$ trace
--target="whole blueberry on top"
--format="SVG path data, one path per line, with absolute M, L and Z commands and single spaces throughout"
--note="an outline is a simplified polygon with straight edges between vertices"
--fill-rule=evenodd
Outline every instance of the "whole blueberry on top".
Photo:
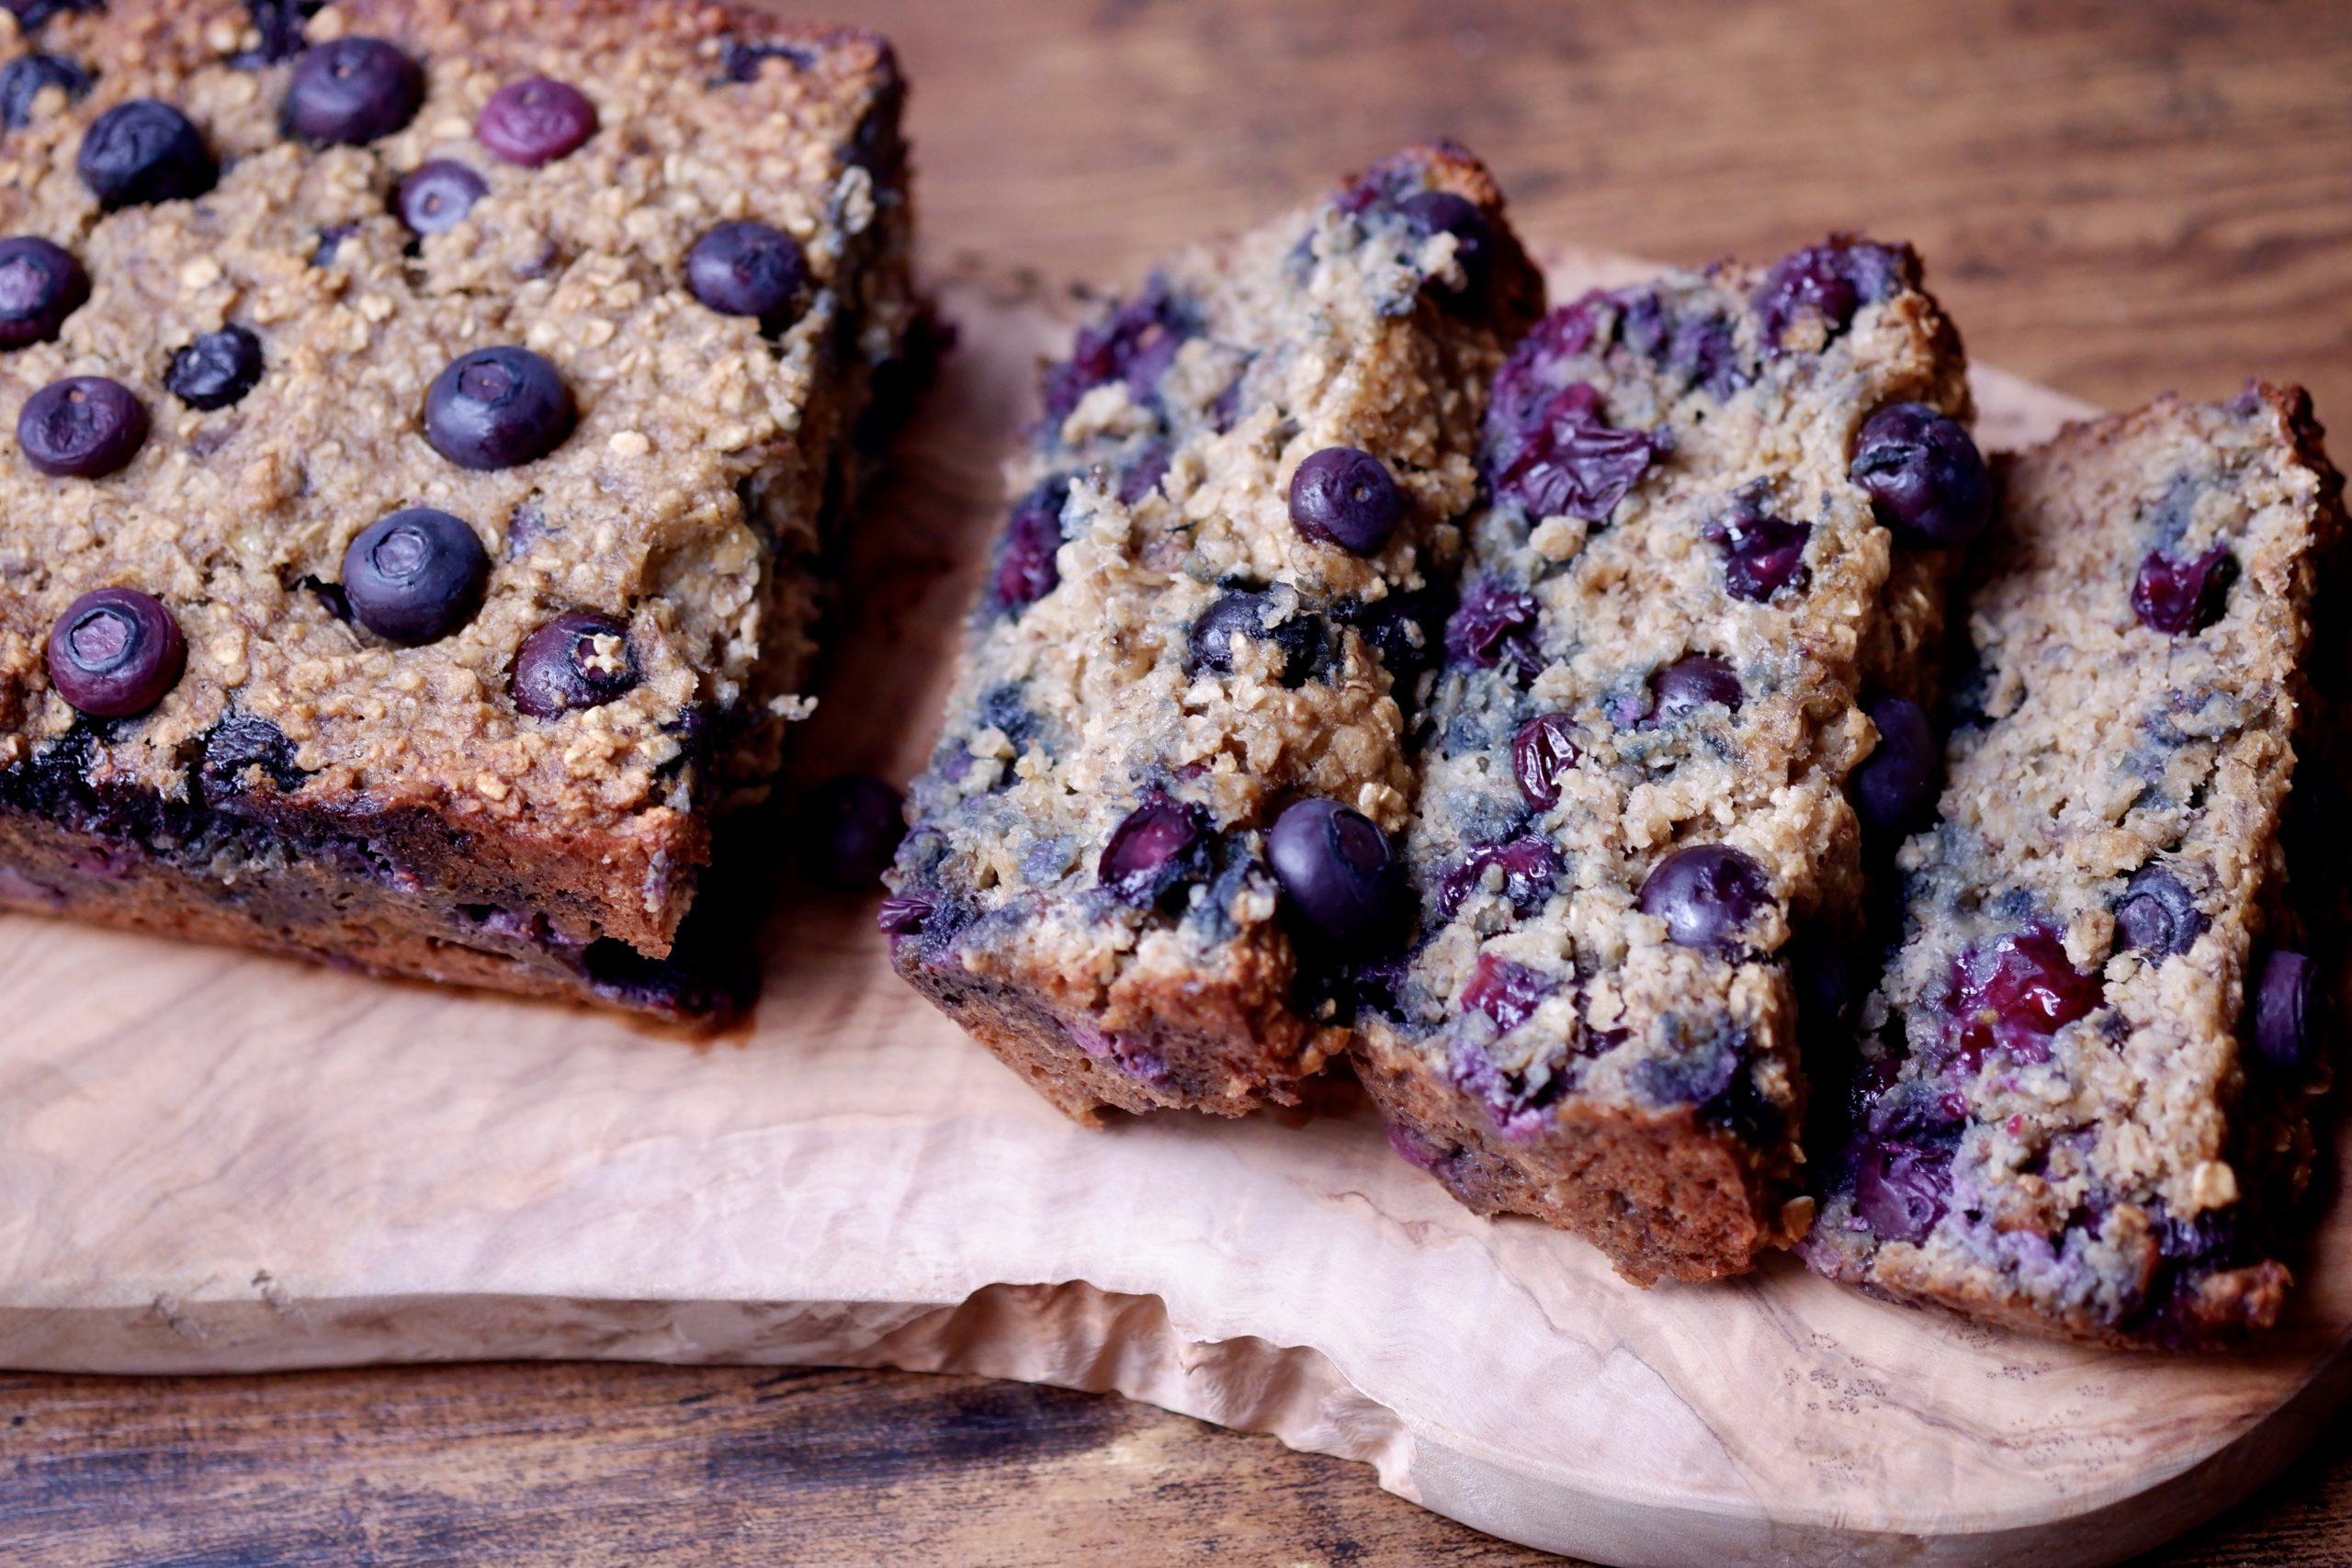
M 574 86 L 551 78 L 541 76 L 511 83 L 494 92 L 477 119 L 476 136 L 488 150 L 506 162 L 534 168 L 571 152 L 587 141 L 598 129 L 598 115 L 593 103 Z
M 807 268 L 800 246 L 786 233 L 768 224 L 755 221 L 733 221 L 719 224 L 699 236 L 687 254 L 687 280 L 692 294 L 704 305 L 723 314 L 759 318 L 772 329 L 786 324 L 796 312 L 807 281 Z
M 1581 752 L 1573 739 L 1573 722 L 1566 713 L 1544 713 L 1526 720 L 1514 734 L 1511 748 L 1513 775 L 1523 800 L 1537 809 L 1546 809 L 1558 802 L 1561 778 L 1580 761 Z
M 2236 561 L 2226 546 L 2217 545 L 2191 560 L 2177 560 L 2159 550 L 2149 553 L 2139 568 L 2130 597 L 2137 618 L 2149 628 L 2170 637 L 2199 631 L 2221 618 L 2226 608 L 2228 590 L 2237 575 Z
M 2308 1063 L 2312 1052 L 2311 1020 L 2319 1008 L 2318 966 L 2303 954 L 2282 950 L 2267 953 L 2259 968 L 2255 991 L 2255 1045 L 2264 1064 L 2287 1073 L 2300 1070 Z
M 232 325 L 201 336 L 174 353 L 165 371 L 165 387 L 187 407 L 202 411 L 214 411 L 239 402 L 259 382 L 265 368 L 262 344 L 256 334 L 241 326 Z
M 1878 744 L 1853 774 L 1852 795 L 1858 814 L 1866 828 L 1881 835 L 1898 835 L 1918 826 L 1936 803 L 1940 777 L 1941 750 L 1930 722 L 1920 704 L 1890 694 L 1871 701 L 1864 709 L 1878 731 Z
M 2133 874 L 2113 910 L 2118 945 L 2123 950 L 2143 952 L 2157 959 L 2187 952 L 2211 925 L 2210 918 L 2198 908 L 2194 896 L 2170 870 L 2152 863 Z
M 289 134 L 317 144 L 363 144 L 393 133 L 407 124 L 422 105 L 425 90 L 424 73 L 415 60 L 391 43 L 374 38 L 346 36 L 306 49 L 294 64 L 282 110 L 283 124 Z
M 1195 879 L 1204 870 L 1210 819 L 1205 807 L 1151 789 L 1115 828 L 1099 859 L 1097 868 L 1100 884 L 1131 904 L 1147 907 L 1166 901 L 1176 890 Z
M 21 451 L 35 468 L 52 477 L 98 478 L 120 469 L 137 454 L 150 428 L 145 406 L 119 382 L 100 377 L 75 377 L 51 383 L 30 396 L 20 410 L 17 434 Z
M 390 513 L 356 536 L 343 557 L 340 581 L 354 617 L 366 628 L 399 644 L 418 646 L 444 637 L 468 622 L 481 604 L 492 570 L 487 553 L 470 525 L 447 513 L 429 508 L 411 508 Z
M 1757 913 L 1772 903 L 1771 881 L 1762 866 L 1747 853 L 1725 844 L 1686 845 L 1668 853 L 1649 874 L 1636 897 L 1639 909 L 1666 922 L 1668 939 L 1676 944 L 1736 956 L 1741 946 L 1737 936 Z
M 419 235 L 447 231 L 462 222 L 476 203 L 487 194 L 487 183 L 479 173 L 459 161 L 436 158 L 420 165 L 402 179 L 397 188 L 394 206 L 404 225 Z
M 29 125 L 40 93 L 54 87 L 69 103 L 85 96 L 93 83 L 90 74 L 77 62 L 62 55 L 36 53 L 17 57 L 0 69 L 0 127 L 12 130 Z
M 1989 525 L 1992 512 L 1991 484 L 1984 461 L 1966 429 L 1925 403 L 1901 402 L 1878 409 L 1861 426 L 1848 477 L 1870 496 L 1878 520 L 1904 542 L 1935 547 L 1965 546 Z
M 1495 236 L 1492 223 L 1476 205 L 1455 192 L 1424 191 L 1408 197 L 1396 209 L 1419 234 L 1449 234 L 1455 240 L 1454 259 L 1464 276 L 1461 284 L 1444 287 L 1444 292 L 1462 307 L 1474 310 L 1486 300 L 1495 270 Z
M 130 588 L 106 588 L 81 594 L 54 624 L 47 642 L 46 663 L 54 688 L 77 711 L 97 718 L 124 718 L 149 710 L 176 683 L 186 667 L 187 649 L 184 637 L 170 611 L 153 596 Z
M 65 319 L 88 299 L 90 288 L 89 277 L 74 255 L 47 240 L 33 236 L 16 236 L 0 241 L 0 350 L 11 350 L 56 338 Z
M 191 198 L 210 191 L 218 178 L 218 164 L 194 124 L 177 108 L 153 99 L 133 99 L 107 109 L 85 132 L 77 156 L 77 172 L 105 209 Z
M 1322 951 L 1363 957 L 1381 948 L 1396 931 L 1403 908 L 1401 873 L 1386 838 L 1369 818 L 1328 799 L 1309 798 L 1296 801 L 1283 811 L 1266 836 L 1268 861 L 1292 912 L 1292 927 L 1302 942 Z
M 813 881 L 845 891 L 875 890 L 907 831 L 900 791 L 872 773 L 848 773 L 831 777 L 811 789 L 802 803 L 797 823 L 801 865 Z
M 1660 728 L 1679 722 L 1709 704 L 1720 704 L 1736 712 L 1741 707 L 1745 693 L 1737 674 L 1724 660 L 1710 655 L 1690 655 L 1657 671 L 1651 682 L 1651 707 L 1642 721 L 1642 728 Z
M 1404 511 L 1405 498 L 1384 463 L 1371 454 L 1353 447 L 1339 446 L 1321 449 L 1305 459 L 1295 471 L 1288 491 L 1289 513 L 1295 529 L 1304 537 L 1338 546 L 1362 557 L 1375 553 L 1387 542 Z
M 548 456 L 571 433 L 576 418 L 571 395 L 554 367 L 537 354 L 515 345 L 475 350 L 450 363 L 430 385 L 425 401 L 424 424 L 427 440 L 443 457 L 465 468 L 485 470 L 510 468 Z
M 554 718 L 568 711 L 594 707 L 612 702 L 636 686 L 640 675 L 626 625 L 608 616 L 572 611 L 546 623 L 527 637 L 517 651 L 510 690 L 517 709 L 534 717 Z

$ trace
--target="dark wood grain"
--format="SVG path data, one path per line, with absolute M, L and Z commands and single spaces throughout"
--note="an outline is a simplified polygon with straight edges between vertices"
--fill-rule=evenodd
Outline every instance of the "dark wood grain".
M 1847 0 L 1759 7 L 1729 0 L 1287 0 L 843 1 L 833 13 L 891 31 L 917 85 L 913 111 L 930 251 L 1118 283 L 1174 242 L 1264 211 L 1408 139 L 1450 132 L 1496 165 L 1529 234 L 1681 261 L 1770 253 L 1838 227 L 1913 239 L 1978 357 L 2108 404 L 2170 389 L 2214 396 L 2253 373 L 2307 383 L 2324 417 L 2352 426 L 2352 6 L 2219 0 L 1980 4 Z M 952 1377 L 590 1366 L 485 1366 L 203 1380 L 0 1377 L 0 1561 L 12 1568 L 420 1563 L 1498 1564 L 1538 1561 L 1379 1493 L 1369 1471 L 1113 1399 Z M 2145 1566 L 2352 1564 L 2352 1439 L 2340 1431 L 2266 1493 Z

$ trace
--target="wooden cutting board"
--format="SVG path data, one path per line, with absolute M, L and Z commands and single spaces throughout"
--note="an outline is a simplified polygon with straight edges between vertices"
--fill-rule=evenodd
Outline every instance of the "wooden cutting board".
M 397 984 L 22 917 L 0 919 L 0 1366 L 64 1371 L 213 1371 L 511 1357 L 892 1365 L 1103 1389 L 1375 1465 L 1385 1488 L 1497 1535 L 1611 1563 L 2110 1563 L 2221 1509 L 2279 1468 L 2339 1404 L 2352 1378 L 2352 1216 L 2329 1214 L 2288 1323 L 2256 1354 L 2169 1361 L 2052 1347 L 1861 1299 L 1781 1260 L 1743 1281 L 1636 1292 L 1585 1246 L 1525 1221 L 1481 1222 L 1393 1155 L 1351 1085 L 1329 1085 L 1310 1115 L 1133 1120 L 1094 1134 L 1068 1124 L 891 976 L 868 901 L 786 884 L 769 930 L 766 996 L 749 1026 L 703 1044 L 589 1012 Z M 995 461 L 1030 407 L 1034 359 L 1066 332 L 1072 301 L 1035 282 L 966 269 L 940 286 L 963 339 L 855 544 L 859 600 L 800 756 L 809 776 L 858 766 L 905 777 L 927 752 L 956 626 L 999 513 Z M 1989 371 L 1977 378 L 1987 446 L 2014 446 L 2082 409 Z M 1557 296 L 1640 274 L 1623 260 L 1577 253 L 1555 260 Z

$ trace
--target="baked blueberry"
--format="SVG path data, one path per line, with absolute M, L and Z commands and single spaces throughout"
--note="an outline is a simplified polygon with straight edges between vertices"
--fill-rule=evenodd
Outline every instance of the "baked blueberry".
M 2191 560 L 2178 560 L 2158 550 L 2145 557 L 2136 574 L 2131 595 L 2135 616 L 2147 627 L 2170 637 L 2198 631 L 2218 620 L 2225 610 L 2228 591 L 2236 575 L 2236 562 L 2226 546 L 2217 545 Z
M 1486 952 L 1479 956 L 1461 996 L 1463 1009 L 1485 1013 L 1506 1034 L 1531 1017 L 1542 1002 L 1559 988 L 1556 982 L 1538 970 Z
M 1676 724 L 1709 704 L 1720 704 L 1736 713 L 1741 707 L 1745 694 L 1737 674 L 1724 660 L 1708 655 L 1690 655 L 1657 671 L 1651 681 L 1651 708 L 1641 723 L 1643 728 L 1657 728 Z
M 552 364 L 534 352 L 516 346 L 498 346 L 473 351 L 450 363 L 430 385 L 425 401 L 424 424 L 428 442 L 446 458 L 466 468 L 482 470 L 510 468 L 545 457 L 563 442 L 575 424 L 573 398 Z
M 712 85 L 756 82 L 766 61 L 781 60 L 794 70 L 807 70 L 813 62 L 810 51 L 801 45 L 770 40 L 751 40 L 730 36 L 721 40 L 719 60 L 720 76 Z
M 1545 712 L 1525 721 L 1514 734 L 1511 749 L 1513 774 L 1522 798 L 1536 809 L 1547 809 L 1558 801 L 1561 778 L 1579 761 L 1581 753 L 1573 738 L 1573 723 L 1567 714 Z
M 131 588 L 104 588 L 80 595 L 55 622 L 47 642 L 46 663 L 54 689 L 77 711 L 96 718 L 125 718 L 149 710 L 176 683 L 184 671 L 187 653 L 184 637 L 170 611 L 154 597 Z
M 1152 791 L 1118 825 L 1098 860 L 1097 874 L 1102 886 L 1137 906 L 1158 904 L 1177 887 L 1192 881 L 1204 868 L 1209 818 L 1204 807 Z
M 1437 902 L 1440 916 L 1450 920 L 1473 892 L 1487 888 L 1489 869 L 1500 873 L 1501 889 L 1516 913 L 1524 916 L 1536 912 L 1549 898 L 1565 866 L 1555 844 L 1542 834 L 1530 833 L 1504 841 L 1476 846 L 1440 874 Z
M 1454 259 L 1463 273 L 1463 282 L 1457 286 L 1442 286 L 1448 296 L 1466 308 L 1474 309 L 1485 300 L 1491 283 L 1495 263 L 1495 236 L 1491 222 L 1476 204 L 1456 193 L 1443 191 L 1424 191 L 1405 199 L 1397 209 L 1416 231 L 1423 235 L 1448 234 L 1455 240 Z
M 1804 551 L 1812 531 L 1811 525 L 1767 514 L 1745 503 L 1734 509 L 1731 514 L 1706 526 L 1703 536 L 1724 550 L 1725 590 L 1733 598 L 1758 603 L 1769 601 L 1783 588 L 1803 581 Z
M 1289 514 L 1295 529 L 1305 538 L 1336 545 L 1362 557 L 1375 553 L 1387 542 L 1404 511 L 1404 496 L 1385 464 L 1370 454 L 1353 447 L 1338 446 L 1320 449 L 1304 460 L 1295 472 L 1288 491 Z
M 1490 413 L 1489 427 L 1498 462 L 1494 482 L 1497 499 L 1519 502 L 1532 520 L 1563 516 L 1603 525 L 1646 472 L 1662 448 L 1646 431 L 1613 429 L 1605 423 L 1600 395 L 1589 384 L 1572 383 L 1518 408 L 1508 424 L 1498 430 L 1498 417 Z M 1498 378 L 1498 394 L 1517 362 L 1516 357 Z
M 473 529 L 460 518 L 429 507 L 397 511 L 368 527 L 354 538 L 343 557 L 341 584 L 354 617 L 368 629 L 396 643 L 413 646 L 436 641 L 466 625 L 481 604 L 492 569 L 488 555 Z
M 1315 662 L 1322 632 L 1315 617 L 1295 608 L 1275 625 L 1267 624 L 1277 608 L 1274 599 L 1266 593 L 1235 590 L 1216 600 L 1194 620 L 1189 634 L 1190 666 L 1193 672 L 1231 673 L 1235 668 L 1233 638 L 1238 637 L 1269 642 L 1280 657 L 1276 678 L 1286 686 L 1299 685 Z
M 1724 843 L 1684 846 L 1670 852 L 1649 874 L 1636 897 L 1639 909 L 1666 922 L 1668 939 L 1678 945 L 1735 956 L 1741 946 L 1737 937 L 1756 914 L 1772 902 L 1770 881 L 1762 865 L 1744 852 Z
M 213 411 L 237 403 L 257 385 L 265 368 L 262 345 L 256 334 L 241 326 L 233 325 L 202 335 L 173 354 L 164 377 L 166 388 L 187 406 L 201 411 Z
M 1533 594 L 1510 588 L 1494 578 L 1482 578 L 1471 582 L 1446 625 L 1444 645 L 1449 657 L 1489 669 L 1509 661 L 1521 675 L 1541 670 L 1544 662 L 1535 637 L 1542 606 Z
M 1924 1240 L 1948 1209 L 1951 1186 L 1951 1149 L 1870 1140 L 1865 1143 L 1856 1159 L 1854 1195 L 1857 1213 L 1881 1240 L 1917 1243 Z
M 1880 835 L 1900 835 L 1919 825 L 1937 801 L 1940 781 L 1941 750 L 1929 719 L 1921 705 L 1903 696 L 1883 695 L 1866 705 L 1865 711 L 1878 731 L 1878 744 L 1853 774 L 1852 795 L 1857 812 L 1866 828 Z
M 0 69 L 0 127 L 12 130 L 30 124 L 40 94 L 53 87 L 69 102 L 85 97 L 93 83 L 90 75 L 78 62 L 61 55 L 36 53 L 17 57 Z
M 1848 477 L 1871 497 L 1876 517 L 1902 541 L 1931 547 L 1965 546 L 1984 531 L 1991 519 L 1992 495 L 1986 467 L 1972 437 L 1959 423 L 1928 405 L 1906 401 L 1878 409 L 1861 426 Z
M 316 144 L 364 144 L 397 131 L 412 119 L 424 98 L 425 80 L 417 62 L 395 45 L 379 39 L 348 35 L 305 50 L 294 64 L 282 110 L 283 124 L 289 134 Z
M 133 99 L 107 109 L 85 131 L 76 158 L 79 175 L 106 209 L 192 198 L 211 190 L 218 178 L 218 163 L 195 126 L 180 110 L 154 99 Z
M 136 455 L 149 430 L 149 419 L 143 404 L 119 382 L 98 377 L 74 377 L 52 382 L 28 398 L 20 412 L 17 430 L 20 449 L 37 470 L 54 477 L 98 478 L 121 468 Z
M 1770 269 L 1754 299 L 1767 352 L 1778 355 L 1786 328 L 1803 317 L 1816 316 L 1822 322 L 1825 339 L 1834 338 L 1846 329 L 1860 306 L 1890 299 L 1905 283 L 1906 254 L 1900 250 L 1864 242 L 1834 241 L 1790 254 Z
M 2304 1067 L 2311 1055 L 2310 1019 L 2315 1009 L 2317 968 L 2304 954 L 2281 950 L 2269 953 L 2259 966 L 2255 1006 L 2255 1043 L 2261 1059 L 2271 1067 L 2290 1073 Z
M 936 900 L 925 894 L 910 893 L 886 897 L 877 908 L 876 925 L 881 931 L 895 938 L 920 934 L 927 919 L 937 909 Z
M 990 579 L 991 595 L 1000 605 L 1014 612 L 1044 597 L 1059 583 L 1057 554 L 1063 541 L 1060 521 L 1061 504 L 1070 483 L 1066 476 L 1050 478 L 1034 489 L 1014 510 L 1002 536 Z
M 2093 1012 L 2104 999 L 2102 976 L 2075 969 L 2065 951 L 2062 929 L 2052 923 L 2036 921 L 1960 955 L 1954 961 L 1944 1004 L 1947 1052 L 1962 1072 L 1974 1073 L 1989 1051 L 1999 1047 L 2023 1061 L 2041 1062 L 2049 1058 L 2049 1041 L 2062 1027 Z
M 445 231 L 457 226 L 487 192 L 487 183 L 479 173 L 459 161 L 437 158 L 420 165 L 402 179 L 396 190 L 394 205 L 404 225 L 419 235 Z
M 1295 802 L 1282 812 L 1266 836 L 1268 861 L 1288 903 L 1294 929 L 1303 942 L 1319 950 L 1359 957 L 1378 950 L 1394 932 L 1403 908 L 1401 873 L 1386 838 L 1371 819 L 1331 800 L 1310 798 Z
M 801 864 L 811 880 L 846 891 L 871 891 L 888 866 L 906 831 L 900 791 L 878 777 L 860 772 L 834 775 L 814 787 L 804 799 L 797 822 Z
M 305 47 L 307 19 L 322 8 L 326 0 L 245 0 L 245 6 L 256 40 L 255 47 L 231 55 L 229 63 L 240 70 L 258 69 L 296 58 Z
M 5 8 L 17 18 L 18 31 L 28 37 L 32 36 L 54 16 L 93 11 L 102 8 L 105 0 L 0 0 L 0 8 Z
M 2198 908 L 2194 897 L 2172 872 L 2153 863 L 2133 874 L 2113 910 L 2119 949 L 2143 953 L 2157 959 L 2188 952 L 2211 924 L 2210 918 Z
M 706 231 L 692 246 L 687 255 L 687 278 L 690 290 L 700 302 L 718 313 L 758 318 L 772 328 L 785 324 L 794 316 L 808 277 L 801 248 L 789 235 L 768 224 L 755 221 L 724 222 Z
M 556 617 L 529 635 L 518 649 L 510 686 L 517 709 L 535 717 L 552 718 L 569 711 L 603 705 L 623 695 L 639 682 L 639 671 L 627 626 L 617 620 L 593 613 L 572 612 Z
M 579 149 L 599 128 L 596 108 L 575 86 L 551 78 L 540 76 L 509 84 L 494 92 L 477 118 L 476 136 L 487 149 L 505 162 L 526 167 L 537 167 Z
M 11 350 L 56 338 L 65 319 L 87 300 L 91 288 L 85 272 L 74 255 L 47 240 L 33 236 L 16 236 L 0 241 L 0 350 Z

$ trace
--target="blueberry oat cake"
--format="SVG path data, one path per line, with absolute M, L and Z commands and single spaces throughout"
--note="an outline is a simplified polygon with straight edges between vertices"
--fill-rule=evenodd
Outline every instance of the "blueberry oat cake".
M 1012 507 L 972 620 L 943 737 L 913 798 L 882 920 L 899 972 L 1072 1117 L 1177 1106 L 1235 1114 L 1269 1100 L 1287 1102 L 1345 1038 L 1312 1008 L 1313 977 L 1354 947 L 1383 939 L 1399 907 L 1388 837 L 1403 826 L 1413 788 L 1404 728 L 1437 649 L 1464 517 L 1478 493 L 1476 449 L 1486 387 L 1510 343 L 1541 309 L 1541 280 L 1518 249 L 1487 173 L 1456 148 L 1404 152 L 1310 209 L 1167 262 L 1137 294 L 1080 333 L 1071 356 L 1044 373 L 1044 416 L 1009 468 Z
M 1431 704 L 1406 858 L 1419 933 L 1359 1028 L 1358 1073 L 1389 1122 L 1395 1145 L 1477 1211 L 1528 1213 L 1590 1238 L 1636 1283 L 1736 1273 L 1804 1230 L 1809 1204 L 1797 1185 L 1804 1090 L 1796 1018 L 1805 946 L 1834 948 L 1856 936 L 1863 903 L 1862 829 L 1847 787 L 1874 742 L 1930 694 L 1945 579 L 1990 512 L 1989 483 L 1971 439 L 1962 353 L 1907 248 L 1838 238 L 1757 272 L 1730 265 L 1590 296 L 1551 313 L 1519 345 L 1495 382 L 1482 448 L 1493 504 L 1477 518 Z
M 2003 513 L 1970 603 L 1973 672 L 1957 691 L 1940 818 L 1905 845 L 1902 940 L 1869 1000 L 1849 1097 L 1838 1107 L 1845 1147 L 1826 1164 L 1820 1215 L 1801 1249 L 1815 1269 L 1879 1293 L 2046 1334 L 2120 1346 L 2197 1347 L 2269 1325 L 2290 1281 L 2275 1254 L 2312 1164 L 2308 1106 L 2327 1075 L 2314 1033 L 2332 968 L 2289 903 L 2281 825 L 2299 747 L 2310 750 L 2308 662 L 2315 578 L 2341 527 L 2340 491 L 2301 391 L 2257 385 L 2224 407 L 2163 400 L 2142 411 L 2075 426 L 2004 472 Z M 2342 871 L 2303 863 L 2326 898 Z
M 820 555 L 858 480 L 912 322 L 899 77 L 881 40 L 686 0 L 10 0 L 0 39 L 0 902 L 406 974 L 692 1016 L 730 1000 L 687 925 L 717 819 L 764 790 L 808 669 Z

